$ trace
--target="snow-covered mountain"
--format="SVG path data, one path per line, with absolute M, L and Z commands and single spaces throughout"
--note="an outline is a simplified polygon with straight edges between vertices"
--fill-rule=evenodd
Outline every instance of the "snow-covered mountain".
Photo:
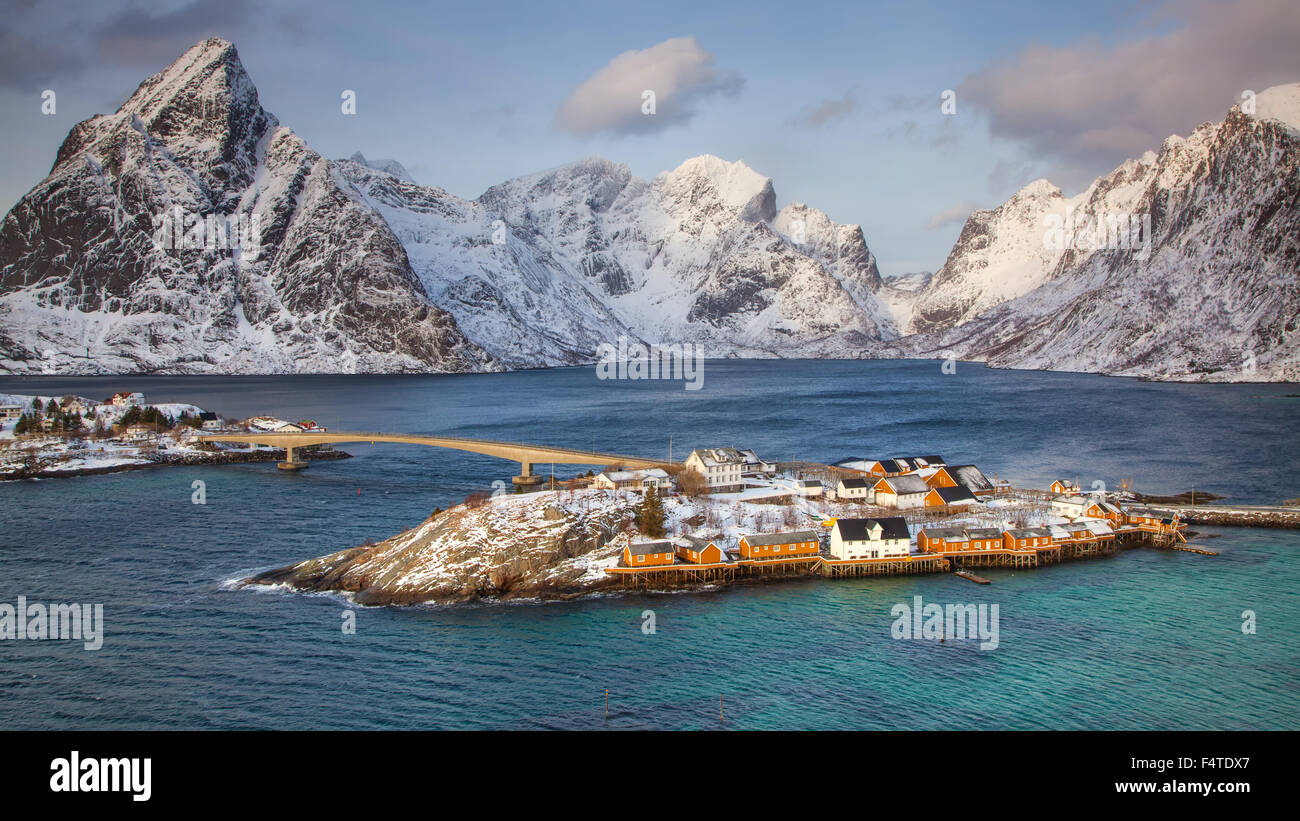
M 883 279 L 862 232 L 800 202 L 777 211 L 773 181 L 741 163 L 702 155 L 645 181 L 618 163 L 595 157 L 495 185 L 471 201 L 417 182 L 395 160 L 325 160 L 264 109 L 231 44 L 214 38 L 195 46 L 164 71 L 145 81 L 118 111 L 76 124 L 48 176 L 9 212 L 0 228 L 0 371 L 53 373 L 462 371 L 591 363 L 602 342 L 697 343 L 707 356 L 794 357 L 961 356 L 1000 366 L 1080 370 L 1181 379 L 1297 379 L 1300 251 L 1300 85 L 1278 87 L 1259 94 L 1253 114 L 1234 107 L 1227 117 L 1124 164 L 1071 199 L 1044 179 L 1029 184 L 996 210 L 974 212 L 940 270 Z M 1120 229 L 1126 247 L 1097 247 L 1095 225 Z
M 263 109 L 232 44 L 215 38 L 191 48 L 169 68 L 145 81 L 116 113 L 78 122 L 61 146 L 51 173 L 11 210 L 0 227 L 0 369 L 15 372 L 325 372 L 462 371 L 496 367 L 482 349 L 465 338 L 449 315 L 428 301 L 397 237 L 336 169 Z
M 1128 161 L 1071 199 L 1043 180 L 1031 183 L 996 210 L 973 213 L 949 257 L 915 306 L 914 329 L 931 332 L 904 340 L 903 352 L 956 355 L 1007 367 L 1086 371 L 1170 379 L 1216 381 L 1294 381 L 1300 375 L 1300 184 L 1300 83 L 1272 88 L 1257 95 L 1253 116 L 1234 105 L 1223 122 L 1202 124 L 1187 138 L 1169 137 L 1159 150 Z
M 633 176 L 626 166 L 595 157 L 493 186 L 472 202 L 437 188 L 415 185 L 357 162 L 341 162 L 338 167 L 395 230 L 432 301 L 450 312 L 464 331 L 503 363 L 518 367 L 592 362 L 598 345 L 624 335 L 647 342 L 700 344 L 708 356 L 854 356 L 894 333 L 891 317 L 875 296 L 881 281 L 859 227 L 833 223 L 818 210 L 795 204 L 776 214 L 772 181 L 739 163 L 702 155 L 648 182 Z
M 232 44 L 215 39 L 199 44 L 142 86 L 119 111 L 74 126 L 50 175 L 13 208 L 0 231 L 0 369 L 24 372 L 164 371 L 169 372 L 437 371 L 567 364 L 594 361 L 598 345 L 626 336 L 646 342 L 700 344 L 707 356 L 857 356 L 895 333 L 892 315 L 877 297 L 881 279 L 859 227 L 834 223 L 818 210 L 795 204 L 776 214 L 772 182 L 741 163 L 700 156 L 648 182 L 599 157 L 502 183 L 472 202 L 415 181 L 393 160 L 324 160 L 262 108 Z M 174 212 L 183 231 L 172 244 L 160 228 Z M 203 220 L 193 242 L 188 234 L 195 219 Z

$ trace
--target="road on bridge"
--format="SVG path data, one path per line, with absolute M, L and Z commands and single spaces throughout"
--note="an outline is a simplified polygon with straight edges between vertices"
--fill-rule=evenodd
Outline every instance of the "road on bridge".
M 542 480 L 532 472 L 533 465 L 547 463 L 609 466 L 614 465 L 631 468 L 665 467 L 675 464 L 667 460 L 542 445 L 456 437 L 374 432 L 302 431 L 256 433 L 248 432 L 230 432 L 199 435 L 199 441 L 262 444 L 286 449 L 286 461 L 279 464 L 282 469 L 295 470 L 306 466 L 307 462 L 295 460 L 293 452 L 299 448 L 332 443 L 363 442 L 412 444 L 474 452 L 521 463 L 521 473 L 512 480 L 517 484 L 536 484 Z

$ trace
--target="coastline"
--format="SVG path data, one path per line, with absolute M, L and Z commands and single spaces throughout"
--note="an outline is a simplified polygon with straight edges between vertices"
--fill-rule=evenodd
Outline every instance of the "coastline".
M 1069 561 L 1111 557 L 1120 551 L 1139 547 L 1212 556 L 1218 553 L 1193 545 L 1183 545 L 1172 535 L 1128 525 L 1105 535 L 1067 539 L 1032 548 L 932 552 L 914 547 L 907 555 L 854 561 L 834 558 L 825 542 L 815 554 L 772 560 L 732 556 L 711 564 L 676 562 L 660 567 L 629 567 L 622 557 L 638 533 L 633 524 L 640 499 L 613 491 L 547 491 L 494 498 L 477 506 L 457 505 L 381 542 L 359 545 L 255 573 L 237 581 L 240 587 L 278 587 L 295 592 L 344 594 L 360 606 L 499 604 L 517 600 L 564 601 L 599 595 L 686 592 L 802 579 L 944 574 L 981 568 L 1036 569 Z M 879 508 L 850 502 L 768 504 L 706 496 L 696 498 L 666 497 L 671 527 L 711 519 L 731 538 L 741 531 L 757 532 L 781 510 L 800 520 L 790 526 L 820 529 L 836 517 L 883 515 Z M 940 519 L 918 516 L 912 527 L 970 526 L 976 516 L 1007 516 L 1002 509 L 991 512 L 954 511 Z
M 213 452 L 213 458 L 195 458 L 188 456 L 175 459 L 164 459 L 90 467 L 75 468 L 67 470 L 43 470 L 31 473 L 12 471 L 0 473 L 0 481 L 18 481 L 34 479 L 52 479 L 99 475 L 135 470 L 170 467 L 216 466 L 230 464 L 270 462 L 278 462 L 285 458 L 285 449 L 274 449 L 262 451 L 225 451 Z M 324 461 L 351 458 L 351 454 L 340 450 L 331 450 L 312 453 L 301 453 L 298 458 L 304 461 Z

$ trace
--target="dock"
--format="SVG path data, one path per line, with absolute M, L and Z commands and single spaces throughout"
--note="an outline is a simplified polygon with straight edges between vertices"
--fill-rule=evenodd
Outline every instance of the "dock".
M 1048 545 L 1020 548 L 974 549 L 916 553 L 872 559 L 842 560 L 831 558 L 825 550 L 818 554 L 786 558 L 733 560 L 710 564 L 677 563 L 644 568 L 620 566 L 604 569 L 607 574 L 618 576 L 626 589 L 661 590 L 697 585 L 720 584 L 765 578 L 820 576 L 835 579 L 862 577 L 951 573 L 978 584 L 990 584 L 990 580 L 970 571 L 976 567 L 1030 569 L 1070 561 L 1112 556 L 1122 548 L 1141 546 L 1206 555 L 1219 555 L 1215 552 L 1179 544 L 1184 535 L 1176 529 L 1167 533 L 1151 527 L 1130 525 L 1116 528 L 1114 533 L 1091 539 L 1062 539 Z

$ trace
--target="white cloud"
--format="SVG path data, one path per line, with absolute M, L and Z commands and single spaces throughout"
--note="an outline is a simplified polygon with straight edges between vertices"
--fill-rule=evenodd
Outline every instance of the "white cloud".
M 1089 164 L 1095 174 L 1161 144 L 1169 134 L 1185 134 L 1204 121 L 1221 119 L 1244 90 L 1300 80 L 1300 19 L 1294 0 L 1238 0 L 1232 4 L 1208 0 L 1169 0 L 1150 18 L 1135 26 L 1134 36 L 1111 46 L 1090 38 L 1068 46 L 1034 45 L 1004 62 L 976 72 L 960 85 L 957 97 L 988 113 L 993 135 L 1023 141 L 1035 154 Z
M 717 69 L 713 55 L 704 50 L 692 36 L 670 39 L 640 51 L 629 51 L 617 56 L 573 91 L 557 112 L 555 125 L 578 136 L 603 132 L 626 133 L 648 133 L 689 121 L 703 98 L 716 94 L 735 94 L 744 83 L 736 73 Z M 643 113 L 643 95 L 647 90 L 654 93 L 654 114 Z

